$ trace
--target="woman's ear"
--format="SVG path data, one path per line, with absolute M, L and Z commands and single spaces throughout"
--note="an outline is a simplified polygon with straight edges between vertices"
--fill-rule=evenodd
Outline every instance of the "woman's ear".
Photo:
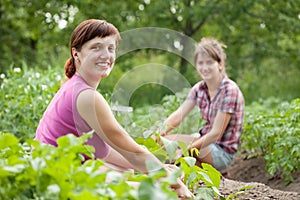
M 72 52 L 72 56 L 76 59 L 77 56 L 78 58 L 78 53 L 75 47 L 72 47 L 71 52 Z
M 81 60 L 79 60 L 78 50 L 77 52 L 76 48 L 73 47 L 71 50 L 72 52 L 72 56 L 74 59 L 76 64 L 77 63 Z
M 224 62 L 220 61 L 219 65 L 218 66 L 219 72 L 222 72 L 224 67 Z

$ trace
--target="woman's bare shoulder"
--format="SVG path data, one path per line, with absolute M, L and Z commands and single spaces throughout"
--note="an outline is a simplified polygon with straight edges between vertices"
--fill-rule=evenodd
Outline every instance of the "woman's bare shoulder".
M 78 96 L 76 104 L 78 105 L 76 106 L 85 106 L 83 107 L 90 106 L 95 106 L 95 104 L 107 104 L 106 100 L 104 98 L 101 93 L 100 93 L 95 90 L 89 89 L 85 89 L 87 90 L 82 91 Z

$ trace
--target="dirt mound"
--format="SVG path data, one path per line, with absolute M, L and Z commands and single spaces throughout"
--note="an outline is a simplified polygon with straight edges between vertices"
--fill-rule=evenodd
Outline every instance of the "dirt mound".
M 240 188 L 242 188 L 246 186 L 250 186 L 253 188 L 247 189 L 242 193 L 238 195 L 235 199 L 254 200 L 254 199 L 263 200 L 294 200 L 299 200 L 300 198 L 300 194 L 296 192 L 283 191 L 270 188 L 270 187 L 264 184 L 256 182 L 247 182 L 249 183 L 244 182 L 236 181 L 228 179 L 223 179 L 221 183 L 220 190 L 221 194 L 222 194 L 226 197 L 231 194 L 238 192 Z
M 281 178 L 277 177 L 270 177 L 265 168 L 266 165 L 264 159 L 260 158 L 245 159 L 245 156 L 241 155 L 237 155 L 232 163 L 226 171 L 229 177 L 222 180 L 220 188 L 220 192 L 227 197 L 228 195 L 237 192 L 241 188 L 248 186 L 252 186 L 253 188 L 245 190 L 243 194 L 238 195 L 236 199 L 246 199 L 244 200 L 261 199 L 265 200 L 272 199 L 277 199 L 300 200 L 300 173 L 294 174 L 295 181 L 292 183 L 286 186 Z

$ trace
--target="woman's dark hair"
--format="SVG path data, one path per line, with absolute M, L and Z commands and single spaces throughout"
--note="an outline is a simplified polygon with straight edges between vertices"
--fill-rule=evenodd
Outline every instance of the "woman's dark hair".
M 95 38 L 96 37 L 104 38 L 105 37 L 113 35 L 116 35 L 117 39 L 116 38 L 117 45 L 120 38 L 120 35 L 118 30 L 113 24 L 109 23 L 104 20 L 94 19 L 90 19 L 82 22 L 75 28 L 72 34 L 70 44 L 71 58 L 69 58 L 66 62 L 64 67 L 65 71 L 65 74 L 67 78 L 71 78 L 75 73 L 76 71 L 75 62 L 74 58 L 72 54 L 72 47 L 76 48 L 77 51 L 81 51 L 82 45 L 86 43 L 86 42 Z

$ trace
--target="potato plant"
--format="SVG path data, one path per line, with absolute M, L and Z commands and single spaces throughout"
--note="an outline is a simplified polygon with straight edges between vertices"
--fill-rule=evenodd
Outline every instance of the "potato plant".
M 270 99 L 267 101 L 256 102 L 246 108 L 247 109 L 244 127 L 244 132 L 242 136 L 242 150 L 246 150 L 251 155 L 255 154 L 258 155 L 263 156 L 266 161 L 266 168 L 270 175 L 272 176 L 276 174 L 284 178 L 286 183 L 287 184 L 293 181 L 292 173 L 300 170 L 300 99 L 295 99 L 290 102 L 280 102 L 276 99 Z
M 6 73 L 0 75 L 0 102 L 1 108 L 0 110 L 1 132 L 9 132 L 15 134 L 22 142 L 29 138 L 34 138 L 35 130 L 43 113 L 53 96 L 55 92 L 59 89 L 62 78 L 61 73 L 56 69 L 50 68 L 46 70 L 29 69 L 25 64 L 22 68 L 15 68 L 11 67 Z
M 133 174 L 129 173 L 120 173 L 112 171 L 104 172 L 99 172 L 99 167 L 103 165 L 103 161 L 90 159 L 82 164 L 83 157 L 83 153 L 93 158 L 93 147 L 83 144 L 91 134 L 86 134 L 79 138 L 69 134 L 58 139 L 58 147 L 49 146 L 30 139 L 22 144 L 13 134 L 7 133 L 0 133 L 0 199 L 14 199 L 18 200 L 35 199 L 96 199 L 121 199 L 163 199 L 178 199 L 177 195 L 170 187 L 184 173 L 184 181 L 195 194 L 197 199 L 205 197 L 205 199 L 212 199 L 219 196 L 223 199 L 218 190 L 220 182 L 220 173 L 215 169 L 209 165 L 203 165 L 203 169 L 195 166 L 195 159 L 190 157 L 180 158 L 177 162 L 181 164 L 180 168 L 169 175 L 165 170 L 151 170 L 151 165 L 147 166 L 150 172 L 147 176 L 138 172 Z M 127 181 L 135 181 L 141 183 L 137 189 L 130 185 Z M 200 187 L 199 182 L 205 183 Z M 111 181 L 104 181 L 107 179 Z
M 225 199 L 218 191 L 221 173 L 209 165 L 205 165 L 201 168 L 195 166 L 195 160 L 187 154 L 185 145 L 178 142 L 169 142 L 163 150 L 150 136 L 157 135 L 165 118 L 183 102 L 187 94 L 188 89 L 176 94 L 164 97 L 159 105 L 134 108 L 132 113 L 125 113 L 114 111 L 116 117 L 119 122 L 138 143 L 151 151 L 163 162 L 174 159 L 176 149 L 181 148 L 186 156 L 175 161 L 180 165 L 180 170 L 168 176 L 163 170 L 145 175 L 139 173 L 131 174 L 119 174 L 114 172 L 100 173 L 98 169 L 103 163 L 99 160 L 91 160 L 81 165 L 81 153 L 92 154 L 93 148 L 83 145 L 88 136 L 77 138 L 70 136 L 62 137 L 57 148 L 39 143 L 32 140 L 35 134 L 35 130 L 44 111 L 55 93 L 59 89 L 63 72 L 55 68 L 49 68 L 45 70 L 30 69 L 25 65 L 21 68 L 10 68 L 6 74 L 0 74 L 0 102 L 1 106 L 0 115 L 1 122 L 0 137 L 0 199 L 151 199 L 178 199 L 176 193 L 168 187 L 184 172 L 184 181 L 195 194 L 197 199 L 212 199 L 216 198 Z M 299 147 L 300 137 L 299 131 L 300 111 L 300 100 L 296 99 L 290 102 L 282 102 L 277 99 L 269 99 L 264 101 L 251 104 L 246 106 L 244 133 L 242 137 L 242 145 L 240 150 L 245 150 L 250 154 L 257 152 L 266 159 L 268 172 L 272 175 L 279 173 L 286 178 L 287 183 L 292 181 L 291 173 L 299 170 L 300 151 Z M 172 132 L 177 133 L 192 133 L 197 132 L 202 123 L 199 111 L 195 108 L 184 123 Z M 140 187 L 136 189 L 127 184 L 127 180 L 140 182 Z M 112 183 L 103 181 L 108 177 L 112 178 Z M 103 94 L 109 100 L 109 94 Z

